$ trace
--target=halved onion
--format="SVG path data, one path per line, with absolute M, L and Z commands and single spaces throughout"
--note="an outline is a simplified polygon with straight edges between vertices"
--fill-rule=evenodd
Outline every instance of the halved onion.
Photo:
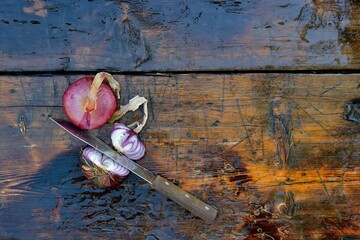
M 144 156 L 145 152 L 145 146 L 135 132 L 125 125 L 121 123 L 115 123 L 115 125 L 114 129 L 111 134 L 111 137 L 112 143 L 115 149 L 127 157 L 133 160 L 138 160 L 142 158 Z
M 95 149 L 91 147 L 86 147 L 82 152 L 80 160 L 80 165 L 83 172 L 86 177 L 90 180 L 97 186 L 103 188 L 115 188 L 119 187 L 129 173 L 129 170 L 124 167 L 101 153 Z

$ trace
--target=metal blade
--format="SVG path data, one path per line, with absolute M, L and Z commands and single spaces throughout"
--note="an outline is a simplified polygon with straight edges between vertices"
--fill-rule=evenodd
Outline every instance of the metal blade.
M 94 148 L 123 166 L 138 176 L 151 184 L 154 181 L 155 175 L 150 171 L 115 151 L 105 143 L 101 140 L 85 130 L 81 130 L 69 122 L 64 120 L 56 119 L 49 117 L 52 121 L 78 139 Z

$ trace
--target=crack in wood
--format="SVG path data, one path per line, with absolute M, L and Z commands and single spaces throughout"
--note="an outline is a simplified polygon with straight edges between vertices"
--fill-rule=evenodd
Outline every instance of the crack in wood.
M 272 102 L 272 110 L 271 108 L 272 116 L 272 131 L 273 131 L 276 144 L 277 152 L 280 161 L 280 165 L 284 168 L 287 166 L 292 144 L 291 120 L 290 114 L 287 109 L 286 103 L 283 98 L 275 98 Z
M 327 187 L 321 176 L 319 171 L 318 170 L 316 171 L 318 176 L 320 180 L 320 182 L 322 185 L 328 198 L 330 203 L 334 209 L 336 213 L 336 214 L 338 217 L 338 219 L 341 219 L 340 213 L 339 213 L 335 202 L 332 196 L 331 196 Z M 342 180 L 338 181 L 340 182 L 344 181 Z
M 26 135 L 27 129 L 28 131 L 27 126 L 27 121 L 25 116 L 20 116 L 18 121 L 18 125 L 20 130 L 23 135 Z
M 250 138 L 250 135 L 246 126 L 242 112 L 240 106 L 239 99 L 236 99 L 236 102 L 239 115 L 243 126 L 245 131 L 246 137 L 245 139 L 247 139 L 250 146 L 252 156 L 253 154 L 253 156 L 257 153 L 254 150 L 252 142 Z

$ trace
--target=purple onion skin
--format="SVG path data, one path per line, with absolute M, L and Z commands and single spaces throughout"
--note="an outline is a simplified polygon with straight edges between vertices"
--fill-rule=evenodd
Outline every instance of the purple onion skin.
M 142 158 L 145 154 L 145 146 L 142 142 L 138 136 L 138 135 L 125 125 L 121 123 L 115 123 L 115 125 L 114 129 L 111 134 L 112 143 L 115 149 L 127 157 L 133 160 L 138 160 Z
M 100 188 L 104 188 L 115 189 L 121 186 L 122 183 L 126 178 L 130 171 L 115 162 L 109 158 L 105 156 L 96 150 L 90 147 L 86 147 L 82 152 L 80 159 L 80 165 L 83 172 L 87 179 L 88 179 L 94 183 L 94 185 Z M 110 171 L 105 168 L 110 165 L 113 166 L 116 171 Z

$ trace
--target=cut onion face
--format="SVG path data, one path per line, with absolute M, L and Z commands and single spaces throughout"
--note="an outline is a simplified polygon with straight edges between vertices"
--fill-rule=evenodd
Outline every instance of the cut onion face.
M 115 123 L 115 125 L 114 129 L 111 134 L 111 137 L 112 143 L 115 149 L 127 157 L 133 160 L 138 160 L 142 158 L 144 156 L 145 152 L 145 146 L 141 141 L 137 134 L 130 129 L 130 128 L 125 125 L 121 123 Z
M 63 96 L 63 106 L 65 114 L 70 121 L 75 125 L 83 129 L 94 129 L 99 127 L 108 121 L 115 111 L 116 109 L 116 99 L 110 87 L 106 84 L 102 84 L 97 94 L 97 98 L 92 104 L 88 98 L 88 94 L 90 90 L 93 79 L 92 77 L 84 77 L 79 79 L 70 85 L 65 92 Z
M 124 167 L 91 147 L 87 147 L 82 151 L 82 155 L 80 159 L 80 165 L 83 172 L 86 177 L 90 180 L 97 186 L 103 188 L 115 188 L 119 187 L 126 178 L 130 171 Z

